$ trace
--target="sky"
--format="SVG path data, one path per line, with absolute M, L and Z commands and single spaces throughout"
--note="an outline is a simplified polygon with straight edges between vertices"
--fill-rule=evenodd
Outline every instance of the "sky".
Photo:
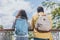
M 5 29 L 6 28 L 11 28 L 13 23 L 15 19 L 15 16 L 18 14 L 19 10 L 24 9 L 26 12 L 28 16 L 29 20 L 31 19 L 34 13 L 36 13 L 36 10 L 38 6 L 42 6 L 41 2 L 46 1 L 44 0 L 0 0 L 0 25 L 3 25 Z M 52 1 L 59 2 L 60 0 L 54 0 Z M 48 12 L 51 10 L 46 11 L 45 6 L 44 9 L 47 13 Z

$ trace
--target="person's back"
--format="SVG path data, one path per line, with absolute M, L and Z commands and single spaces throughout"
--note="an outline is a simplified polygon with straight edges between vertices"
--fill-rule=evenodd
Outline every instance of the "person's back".
M 44 12 L 41 12 L 37 13 L 37 14 L 33 16 L 31 24 L 32 24 L 32 28 L 35 30 L 33 30 L 34 34 L 34 40 L 49 40 L 47 39 L 52 40 L 52 37 L 51 32 L 38 32 L 35 28 L 36 21 L 37 21 L 39 16 L 38 15 L 38 14 L 42 16 L 43 15 L 45 15 Z M 49 15 L 48 18 L 49 19 L 51 24 L 50 23 L 51 27 L 50 25 L 51 29 L 52 27 L 51 17 Z
M 18 18 L 16 20 L 16 26 L 15 24 L 16 31 L 16 35 L 19 35 L 24 36 L 28 34 L 28 23 L 26 19 Z
M 15 23 L 13 24 L 13 28 L 15 28 L 16 40 L 28 40 L 28 20 L 25 10 L 20 10 L 17 16 L 16 17 Z

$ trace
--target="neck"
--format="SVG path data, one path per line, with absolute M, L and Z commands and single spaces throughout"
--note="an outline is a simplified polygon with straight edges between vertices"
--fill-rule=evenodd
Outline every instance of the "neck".
M 42 16 L 43 14 L 44 16 L 44 12 L 39 12 L 38 15 Z

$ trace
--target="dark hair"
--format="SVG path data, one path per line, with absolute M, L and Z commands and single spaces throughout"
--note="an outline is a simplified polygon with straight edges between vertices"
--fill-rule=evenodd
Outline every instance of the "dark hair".
M 22 19 L 28 19 L 27 15 L 25 11 L 26 10 L 20 10 L 17 16 L 16 15 L 17 19 L 20 15 Z
M 38 7 L 37 10 L 38 14 L 40 12 L 44 12 L 44 11 L 43 7 Z

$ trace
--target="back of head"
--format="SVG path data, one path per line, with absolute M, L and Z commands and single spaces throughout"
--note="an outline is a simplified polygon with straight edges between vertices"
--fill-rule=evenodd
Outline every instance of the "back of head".
M 17 19 L 20 15 L 20 18 L 24 19 L 28 19 L 27 16 L 26 12 L 24 11 L 26 10 L 20 10 L 17 16 Z
M 38 14 L 40 12 L 44 12 L 44 11 L 43 7 L 39 6 L 37 9 Z

